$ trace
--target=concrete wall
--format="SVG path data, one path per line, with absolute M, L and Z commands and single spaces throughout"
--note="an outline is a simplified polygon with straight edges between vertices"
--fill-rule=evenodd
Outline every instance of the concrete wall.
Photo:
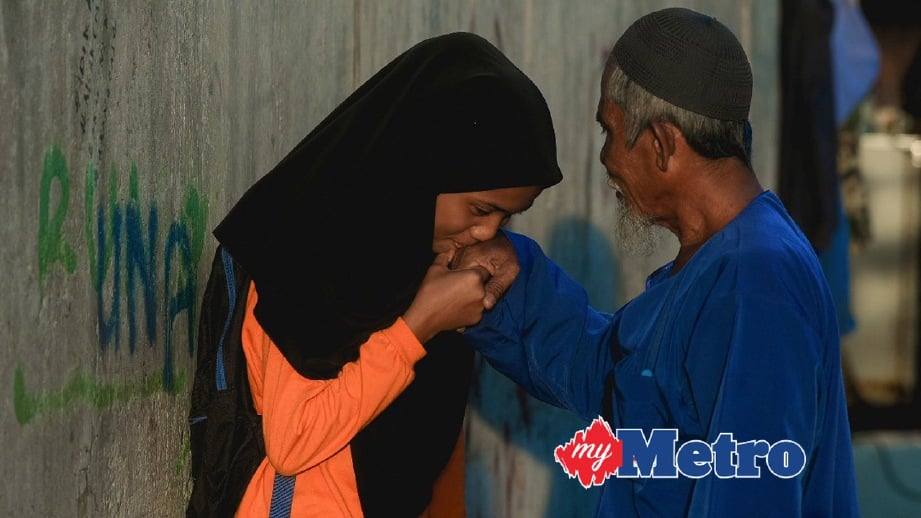
M 556 123 L 565 182 L 546 194 L 513 227 L 535 236 L 576 278 L 585 281 L 597 306 L 611 310 L 641 289 L 643 276 L 669 254 L 669 240 L 657 258 L 641 261 L 621 259 L 608 231 L 612 210 L 597 156 L 601 140 L 594 117 L 602 61 L 615 38 L 634 18 L 668 2 L 601 0 L 566 2 L 550 0 L 435 1 L 121 2 L 98 0 L 44 3 L 0 1 L 0 278 L 0 476 L 0 513 L 4 516 L 181 516 L 189 488 L 186 420 L 199 304 L 215 243 L 209 232 L 235 200 L 355 87 L 402 50 L 424 37 L 455 30 L 477 31 L 503 49 L 544 91 Z M 470 516 L 587 516 L 597 494 L 568 479 L 552 459 L 552 449 L 587 424 L 524 396 L 512 385 L 481 364 L 471 400 L 468 459 Z M 757 169 L 770 187 L 775 167 L 777 1 L 702 0 L 676 3 L 710 11 L 738 32 L 753 58 L 757 83 L 753 114 Z

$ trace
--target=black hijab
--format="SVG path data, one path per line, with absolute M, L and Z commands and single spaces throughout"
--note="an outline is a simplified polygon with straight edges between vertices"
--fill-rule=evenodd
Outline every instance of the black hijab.
M 515 186 L 550 186 L 561 181 L 551 117 L 544 98 L 532 81 L 487 40 L 469 33 L 453 33 L 424 40 L 400 55 L 369 79 L 327 116 L 272 170 L 247 191 L 213 233 L 254 281 L 259 293 L 255 316 L 292 366 L 306 378 L 335 378 L 344 363 L 357 360 L 359 347 L 375 331 L 389 326 L 408 308 L 432 259 L 435 199 L 439 193 L 480 191 Z M 425 344 L 429 354 L 416 365 L 416 380 L 393 404 L 353 440 L 351 446 L 365 515 L 408 516 L 422 512 L 430 496 L 431 484 L 448 459 L 463 420 L 473 352 L 459 333 L 445 332 Z
M 256 317 L 296 370 L 311 378 L 335 377 L 343 363 L 357 359 L 357 348 L 374 331 L 390 325 L 408 306 L 431 260 L 435 199 L 438 193 L 479 191 L 514 186 L 549 186 L 561 181 L 550 114 L 539 89 L 492 44 L 473 34 L 455 33 L 424 40 L 397 57 L 349 96 L 238 202 L 214 232 L 219 241 L 255 280 L 259 293 Z

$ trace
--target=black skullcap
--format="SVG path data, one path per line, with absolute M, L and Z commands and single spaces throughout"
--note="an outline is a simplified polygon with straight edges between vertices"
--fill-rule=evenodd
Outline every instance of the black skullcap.
M 621 70 L 632 80 L 654 95 L 677 106 L 702 115 L 721 120 L 747 120 L 752 92 L 752 75 L 749 61 L 740 43 L 730 30 L 714 18 L 685 8 L 668 8 L 647 14 L 634 22 L 614 45 L 612 54 Z

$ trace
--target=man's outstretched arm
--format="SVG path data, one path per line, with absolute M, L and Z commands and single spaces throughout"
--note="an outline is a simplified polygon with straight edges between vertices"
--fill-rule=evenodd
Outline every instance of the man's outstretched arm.
M 605 380 L 613 365 L 610 352 L 615 316 L 595 311 L 589 306 L 585 290 L 542 253 L 538 244 L 526 236 L 506 231 L 505 235 L 483 245 L 468 247 L 463 255 L 454 261 L 455 268 L 481 265 L 493 274 L 486 287 L 498 300 L 476 326 L 467 328 L 465 335 L 474 347 L 498 370 L 522 386 L 534 396 L 551 404 L 572 410 L 588 420 L 600 415 Z

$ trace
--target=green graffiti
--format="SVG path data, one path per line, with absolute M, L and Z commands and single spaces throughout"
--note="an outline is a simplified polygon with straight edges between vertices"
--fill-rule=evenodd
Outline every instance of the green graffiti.
M 117 404 L 150 397 L 163 390 L 162 373 L 155 373 L 138 381 L 126 382 L 101 382 L 84 372 L 78 372 L 60 389 L 34 395 L 27 390 L 22 368 L 17 366 L 15 370 L 13 386 L 13 401 L 16 418 L 20 425 L 28 424 L 38 415 L 68 408 L 82 400 L 97 408 L 107 408 Z M 180 390 L 184 385 L 184 375 L 176 375 L 172 383 Z
M 44 157 L 43 171 L 40 188 L 39 211 L 39 274 L 40 288 L 44 286 L 45 279 L 52 264 L 58 262 L 62 264 L 68 273 L 73 274 L 76 269 L 76 254 L 73 249 L 64 239 L 62 230 L 70 200 L 69 178 L 66 160 L 61 150 L 55 146 Z M 49 215 L 52 184 L 56 180 L 60 188 L 60 198 L 53 215 Z
M 101 382 L 88 374 L 75 374 L 62 388 L 34 394 L 27 390 L 23 372 L 17 368 L 13 386 L 13 399 L 17 420 L 22 424 L 30 422 L 39 414 L 67 407 L 80 400 L 98 408 L 107 407 L 118 402 L 147 397 L 159 392 L 181 393 L 186 375 L 174 372 L 174 353 L 177 349 L 171 327 L 181 313 L 186 312 L 187 348 L 190 357 L 194 356 L 198 286 L 198 266 L 206 245 L 209 200 L 193 187 L 186 190 L 176 219 L 166 226 L 169 231 L 162 237 L 156 201 L 145 203 L 138 165 L 132 161 L 127 175 L 119 172 L 114 164 L 107 168 L 90 163 L 85 168 L 82 232 L 86 250 L 77 252 L 69 244 L 82 237 L 67 235 L 68 210 L 71 206 L 71 180 L 66 157 L 56 145 L 45 154 L 40 196 L 39 239 L 40 284 L 43 289 L 47 277 L 55 274 L 54 263 L 60 263 L 71 276 L 77 271 L 78 253 L 86 258 L 92 287 L 96 294 L 95 326 L 101 352 L 112 346 L 118 352 L 123 327 L 127 327 L 129 351 L 133 354 L 137 343 L 163 347 L 163 369 L 152 375 L 144 374 L 136 381 Z M 154 192 L 163 192 L 156 185 L 166 178 L 166 171 L 156 172 Z M 158 323 L 166 332 L 162 341 L 158 336 Z M 143 318 L 146 325 L 138 331 L 137 322 Z M 127 199 L 121 199 L 124 188 L 127 181 Z
M 209 207 L 208 198 L 201 196 L 195 187 L 191 187 L 186 196 L 183 207 L 181 217 L 189 232 L 190 236 L 190 245 L 193 264 L 198 265 L 203 252 L 205 239 L 207 231 L 207 218 Z
M 183 447 L 175 466 L 175 473 L 177 477 L 181 476 L 190 456 L 191 452 L 191 438 L 187 436 L 183 442 Z

